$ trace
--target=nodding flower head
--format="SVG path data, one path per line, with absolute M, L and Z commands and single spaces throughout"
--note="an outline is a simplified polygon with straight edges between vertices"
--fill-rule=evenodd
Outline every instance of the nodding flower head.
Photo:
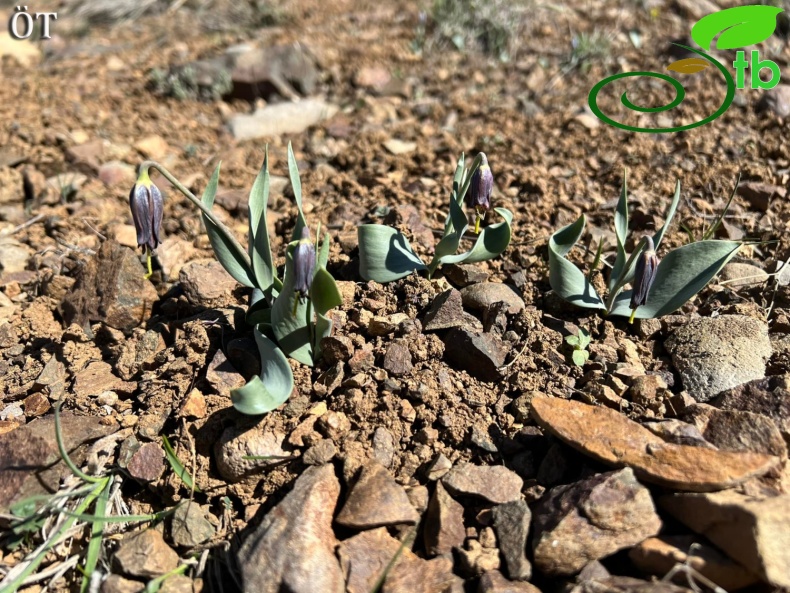
M 485 154 L 480 152 L 481 162 L 479 167 L 475 172 L 472 178 L 467 195 L 467 206 L 474 209 L 478 215 L 483 215 L 491 208 L 491 196 L 494 184 L 494 179 Z
M 163 215 L 163 197 L 158 187 L 151 182 L 148 171 L 144 169 L 140 173 L 137 181 L 130 192 L 129 201 L 134 223 L 136 229 L 138 246 L 152 251 L 161 243 L 160 231 Z
M 295 290 L 298 294 L 300 299 L 304 299 L 308 296 L 314 273 L 316 260 L 316 255 L 315 248 L 310 237 L 310 232 L 307 227 L 303 227 L 301 233 L 301 237 L 293 253 L 295 280 Z
M 651 237 L 645 235 L 644 239 L 646 246 L 639 257 L 636 264 L 633 285 L 633 289 L 630 304 L 632 310 L 646 303 L 649 291 L 655 279 L 656 273 L 659 263 L 659 259 L 657 258 L 653 241 Z

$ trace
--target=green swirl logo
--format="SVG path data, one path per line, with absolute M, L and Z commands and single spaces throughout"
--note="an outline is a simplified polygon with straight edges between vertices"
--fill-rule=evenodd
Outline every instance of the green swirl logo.
M 727 93 L 722 103 L 714 113 L 699 121 L 676 127 L 645 127 L 631 126 L 617 121 L 603 113 L 597 102 L 600 91 L 607 85 L 620 79 L 645 76 L 659 79 L 668 83 L 675 89 L 674 99 L 665 105 L 650 107 L 640 106 L 630 101 L 625 91 L 619 100 L 627 109 L 639 113 L 660 113 L 669 111 L 680 105 L 685 98 L 686 92 L 680 81 L 667 74 L 645 71 L 619 73 L 603 79 L 592 88 L 588 97 L 588 103 L 593 113 L 605 123 L 627 131 L 649 133 L 660 133 L 684 131 L 710 123 L 722 115 L 734 100 L 736 88 L 745 88 L 745 71 L 751 67 L 751 88 L 772 88 L 778 84 L 780 75 L 778 66 L 769 60 L 760 60 L 758 51 L 751 51 L 751 62 L 746 60 L 744 51 L 738 51 L 736 61 L 732 63 L 736 71 L 736 80 L 725 66 L 707 53 L 718 34 L 718 40 L 715 46 L 719 49 L 733 49 L 759 43 L 769 38 L 775 32 L 777 15 L 783 10 L 772 6 L 753 5 L 730 8 L 708 15 L 696 23 L 691 31 L 691 36 L 704 50 L 699 50 L 679 44 L 675 44 L 700 56 L 699 58 L 688 58 L 671 63 L 666 69 L 683 74 L 693 74 L 714 65 L 723 76 L 727 87 Z M 760 78 L 760 71 L 767 68 L 771 71 L 771 80 L 765 81 Z

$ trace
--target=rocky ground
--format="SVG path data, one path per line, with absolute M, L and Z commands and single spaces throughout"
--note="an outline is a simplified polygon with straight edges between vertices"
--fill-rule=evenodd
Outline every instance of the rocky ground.
M 5 134 L 0 156 L 0 576 L 3 593 L 29 568 L 20 591 L 78 590 L 88 549 L 91 512 L 105 518 L 173 511 L 155 521 L 106 522 L 90 590 L 115 591 L 203 591 L 472 592 L 789 590 L 790 476 L 790 274 L 780 266 L 790 258 L 788 183 L 790 88 L 738 91 L 734 105 L 717 121 L 685 133 L 631 134 L 603 124 L 585 108 L 593 84 L 615 71 L 663 70 L 700 16 L 736 2 L 590 0 L 584 3 L 356 1 L 105 3 L 73 0 L 29 9 L 59 11 L 51 40 L 33 43 L 0 33 L 0 113 Z M 161 178 L 153 179 L 166 194 L 163 239 L 147 280 L 126 200 L 142 159 L 157 159 L 195 192 L 201 192 L 218 161 L 223 167 L 214 211 L 245 240 L 248 193 L 268 143 L 273 176 L 270 222 L 279 266 L 295 217 L 285 160 L 289 140 L 299 161 L 308 218 L 332 233 L 329 269 L 344 295 L 320 364 L 311 369 L 292 361 L 297 386 L 285 406 L 259 419 L 234 412 L 228 394 L 260 370 L 254 341 L 243 317 L 249 295 L 215 261 L 197 211 Z M 587 270 L 600 238 L 611 263 L 615 244 L 612 217 L 626 168 L 634 238 L 660 227 L 678 178 L 682 185 L 682 206 L 659 254 L 703 235 L 722 208 L 741 174 L 739 190 L 717 237 L 750 242 L 710 285 L 674 315 L 633 323 L 572 308 L 551 293 L 546 242 L 553 231 L 587 213 L 588 231 L 570 257 Z M 502 257 L 483 264 L 448 266 L 430 280 L 416 275 L 384 285 L 360 279 L 356 225 L 382 220 L 406 230 L 419 254 L 430 255 L 443 223 L 456 158 L 485 150 L 495 177 L 494 204 L 514 211 L 514 240 Z M 85 486 L 59 459 L 52 406 L 63 401 L 61 433 L 74 461 L 91 475 L 111 475 L 108 500 L 82 509 L 86 494 L 52 498 Z M 725 94 L 714 72 L 687 81 L 688 102 L 664 123 L 694 122 Z M 761 45 L 790 83 L 790 51 L 776 35 Z M 590 332 L 589 359 L 577 367 L 565 337 Z M 33 521 L 22 523 L 19 502 L 37 494 L 50 505 Z M 648 85 L 633 92 L 660 100 L 664 89 Z M 164 436 L 185 469 L 169 462 Z M 475 19 L 457 8 L 473 5 Z

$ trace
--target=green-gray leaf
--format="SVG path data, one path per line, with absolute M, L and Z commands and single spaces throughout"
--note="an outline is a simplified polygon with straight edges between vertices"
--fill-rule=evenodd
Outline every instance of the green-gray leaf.
M 509 210 L 502 208 L 495 208 L 494 211 L 502 217 L 504 221 L 484 228 L 479 234 L 473 247 L 470 251 L 455 255 L 444 256 L 439 259 L 441 264 L 475 263 L 492 259 L 504 252 L 510 242 L 512 231 L 511 227 L 513 215 Z
M 583 272 L 566 258 L 567 254 L 578 241 L 584 230 L 586 223 L 586 218 L 583 213 L 573 224 L 564 227 L 551 236 L 549 243 L 549 251 L 550 283 L 554 291 L 562 298 L 577 306 L 585 308 L 604 309 L 605 305 Z
M 330 309 L 342 305 L 342 296 L 336 283 L 333 277 L 325 268 L 322 267 L 317 269 L 314 275 L 310 290 L 310 297 L 316 312 L 320 314 L 326 314 Z
M 610 291 L 620 278 L 627 259 L 625 248 L 628 230 L 627 178 L 627 173 L 624 173 L 623 183 L 620 197 L 618 201 L 614 217 L 615 229 L 617 244 L 615 262 L 611 274 L 609 284 Z
M 249 247 L 250 255 L 257 282 L 263 291 L 268 302 L 271 303 L 273 299 L 272 293 L 274 280 L 276 274 L 271 251 L 267 222 L 267 209 L 269 197 L 270 180 L 268 158 L 268 148 L 266 146 L 263 165 L 250 191 L 248 204 L 249 212 Z
M 327 264 L 328 260 L 331 242 L 331 237 L 329 233 L 326 233 L 322 242 L 321 243 L 321 247 L 318 253 L 316 261 L 316 268 L 325 268 Z M 319 238 L 317 236 L 317 241 Z
M 653 285 L 648 295 L 646 304 L 637 308 L 636 318 L 654 318 L 669 314 L 678 309 L 693 297 L 720 271 L 722 267 L 736 255 L 741 246 L 740 242 L 711 240 L 692 243 L 669 252 L 660 262 Z M 631 289 L 620 294 L 616 299 L 611 314 L 630 317 L 631 312 L 630 305 Z
M 445 233 L 435 248 L 434 256 L 428 266 L 428 275 L 432 275 L 445 258 L 455 255 L 460 245 L 461 238 L 469 226 L 467 216 L 461 203 L 451 198 L 450 203 L 450 211 L 449 222 L 445 228 Z
M 413 250 L 405 236 L 394 228 L 384 225 L 368 224 L 358 226 L 358 237 L 360 256 L 360 274 L 364 279 L 384 283 L 393 281 L 404 277 L 418 270 L 425 270 L 426 266 Z
M 247 310 L 245 320 L 248 325 L 256 326 L 262 323 L 269 325 L 271 322 L 271 307 L 263 295 L 263 292 L 258 288 L 253 288 L 250 298 L 250 305 Z
M 260 377 L 256 376 L 243 387 L 231 391 L 231 398 L 235 409 L 242 413 L 249 415 L 259 415 L 272 411 L 284 403 L 288 398 L 293 390 L 294 380 L 290 365 L 281 350 L 267 337 L 255 328 L 254 333 L 261 360 L 262 371 Z
M 320 358 L 322 350 L 321 347 L 321 343 L 323 339 L 330 336 L 334 322 L 326 316 L 320 313 L 316 313 L 316 319 L 314 329 L 315 334 L 314 341 L 314 359 L 317 360 Z
M 228 273 L 241 284 L 251 288 L 256 286 L 254 272 L 245 252 L 239 250 L 239 245 L 221 229 L 214 224 L 204 213 L 202 216 L 210 242 L 217 258 Z M 210 210 L 213 206 L 214 200 L 217 189 L 220 170 L 219 164 L 213 174 L 201 198 L 204 205 Z
M 272 329 L 280 347 L 285 354 L 306 365 L 313 366 L 312 342 L 310 332 L 312 309 L 309 299 L 301 300 L 295 290 L 295 276 L 293 254 L 298 242 L 293 242 L 288 245 L 286 256 L 286 263 L 282 290 L 275 301 L 272 310 Z
M 342 304 L 342 296 L 334 279 L 325 268 L 320 267 L 316 272 L 311 285 L 310 298 L 316 313 L 316 320 L 314 328 L 313 353 L 314 361 L 321 356 L 321 340 L 331 334 L 332 326 L 332 320 L 325 315 L 329 310 Z
M 300 177 L 294 153 L 290 141 L 288 147 L 288 162 L 289 174 L 297 208 L 297 217 L 296 224 L 293 231 L 291 241 L 298 241 L 301 237 L 301 229 L 307 225 L 303 210 L 302 189 Z

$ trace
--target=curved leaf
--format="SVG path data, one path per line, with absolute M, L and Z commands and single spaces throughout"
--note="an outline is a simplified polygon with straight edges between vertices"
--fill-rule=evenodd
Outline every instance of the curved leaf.
M 292 235 L 291 241 L 298 241 L 301 237 L 301 231 L 303 227 L 307 226 L 306 220 L 304 215 L 302 203 L 302 189 L 300 177 L 296 161 L 291 142 L 288 143 L 288 166 L 290 179 L 297 208 L 297 220 Z
M 310 289 L 310 298 L 315 310 L 319 314 L 324 314 L 334 307 L 339 307 L 342 303 L 342 297 L 338 287 L 333 277 L 325 268 L 321 267 L 316 270 Z
M 561 229 L 551 236 L 549 242 L 549 262 L 550 274 L 549 279 L 553 290 L 562 298 L 580 307 L 598 309 L 606 308 L 603 302 L 585 275 L 572 263 L 566 259 L 566 255 L 578 241 L 584 230 L 586 223 L 586 218 L 583 213 L 577 221 Z
M 681 74 L 693 74 L 701 71 L 710 66 L 709 62 L 701 58 L 693 58 L 693 57 L 675 61 L 666 67 L 668 70 L 677 72 Z
M 245 316 L 245 320 L 248 325 L 256 326 L 260 324 L 270 325 L 271 321 L 271 307 L 263 295 L 263 292 L 258 288 L 254 288 L 250 297 L 250 303 Z
M 741 246 L 740 242 L 711 240 L 697 242 L 686 245 L 669 252 L 660 262 L 646 304 L 637 308 L 636 318 L 654 318 L 669 314 L 678 309 L 693 297 L 720 271 L 722 267 L 736 255 Z M 631 316 L 630 299 L 632 290 L 621 292 L 616 299 L 611 314 L 622 316 Z
M 504 221 L 484 228 L 478 236 L 474 246 L 470 251 L 461 254 L 442 256 L 439 261 L 440 264 L 474 263 L 489 260 L 503 253 L 511 241 L 513 213 L 503 208 L 494 208 L 495 212 L 503 217 Z
M 254 332 L 255 338 L 261 359 L 261 375 L 255 377 L 242 387 L 231 391 L 231 398 L 235 409 L 244 414 L 251 415 L 260 415 L 274 410 L 286 401 L 293 390 L 294 380 L 290 365 L 281 350 L 267 337 L 256 328 Z
M 228 273 L 241 284 L 251 288 L 256 286 L 255 276 L 251 264 L 247 259 L 247 254 L 240 250 L 239 244 L 229 237 L 204 214 L 201 215 L 203 219 L 211 245 L 217 258 Z M 215 195 L 217 190 L 220 168 L 218 164 L 201 198 L 204 205 L 209 209 L 213 207 Z
M 273 299 L 272 293 L 276 270 L 273 263 L 267 224 L 267 209 L 269 197 L 270 181 L 267 145 L 265 152 L 263 165 L 254 182 L 249 195 L 248 205 L 249 215 L 249 250 L 255 276 L 258 284 L 263 291 L 270 305 Z
M 730 8 L 710 14 L 702 18 L 692 27 L 691 34 L 693 40 L 705 50 L 710 50 L 714 38 L 721 32 L 715 47 L 721 50 L 739 48 L 757 44 L 769 38 L 773 33 L 776 27 L 776 17 L 783 9 L 772 6 L 750 5 Z
M 435 247 L 434 256 L 428 266 L 428 273 L 430 277 L 446 257 L 456 254 L 460 245 L 461 238 L 469 226 L 467 216 L 461 203 L 451 198 L 450 205 L 450 211 L 449 222 L 446 226 L 445 233 L 443 237 Z
M 342 296 L 334 279 L 324 267 L 319 267 L 315 274 L 311 285 L 310 296 L 316 315 L 316 319 L 314 327 L 313 354 L 313 359 L 318 360 L 321 354 L 321 341 L 330 335 L 333 325 L 332 320 L 325 315 L 329 310 L 342 304 Z M 328 234 L 326 241 L 328 245 Z
M 291 242 L 287 248 L 283 287 L 272 308 L 272 329 L 279 346 L 286 355 L 308 366 L 313 366 L 313 356 L 310 329 L 312 310 L 309 299 L 300 299 L 295 290 L 294 280 L 295 276 L 293 254 L 298 242 Z
M 314 346 L 314 356 L 315 360 L 319 359 L 321 355 L 321 343 L 324 338 L 330 336 L 332 331 L 333 323 L 332 319 L 329 318 L 322 314 L 318 313 L 316 315 L 316 320 L 314 328 L 315 333 Z
M 367 224 L 358 226 L 358 237 L 360 257 L 360 274 L 364 280 L 384 283 L 393 281 L 404 277 L 418 270 L 425 270 L 426 266 L 413 250 L 404 235 L 395 229 L 385 225 Z

